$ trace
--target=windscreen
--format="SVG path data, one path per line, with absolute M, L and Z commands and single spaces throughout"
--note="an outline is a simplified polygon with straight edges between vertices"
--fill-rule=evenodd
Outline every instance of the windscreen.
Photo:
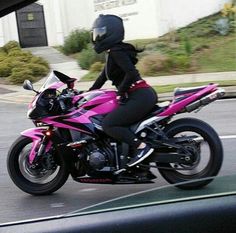
M 51 72 L 51 73 L 47 79 L 46 80 L 42 87 L 40 88 L 39 92 L 42 92 L 46 90 L 47 89 L 56 89 L 62 86 L 63 84 L 64 86 L 64 83 L 60 81 L 54 73 L 55 72 Z

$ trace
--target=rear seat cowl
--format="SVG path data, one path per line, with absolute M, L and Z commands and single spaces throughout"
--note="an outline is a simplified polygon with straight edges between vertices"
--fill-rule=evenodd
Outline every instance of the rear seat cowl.
M 202 90 L 208 86 L 198 86 L 200 87 L 186 88 L 175 88 L 174 92 L 174 96 L 176 96 L 192 93 L 197 92 L 201 90 Z

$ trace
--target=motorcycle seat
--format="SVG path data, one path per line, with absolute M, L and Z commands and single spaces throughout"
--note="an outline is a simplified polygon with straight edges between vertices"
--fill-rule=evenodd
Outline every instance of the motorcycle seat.
M 175 88 L 174 92 L 174 96 L 176 96 L 188 94 L 197 92 L 201 90 L 202 90 L 208 86 L 198 86 L 200 87 L 195 87 L 191 88 L 193 87 L 187 88 Z
M 149 113 L 140 121 L 134 124 L 129 127 L 132 132 L 135 132 L 138 128 L 141 123 L 146 120 L 152 117 L 156 116 L 163 111 L 169 106 L 170 102 L 168 101 L 161 103 L 155 105 L 153 109 L 152 109 L 150 113 Z

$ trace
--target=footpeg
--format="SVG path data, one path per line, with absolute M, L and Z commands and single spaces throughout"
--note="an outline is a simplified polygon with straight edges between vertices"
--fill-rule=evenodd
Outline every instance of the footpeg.
M 119 170 L 118 169 L 115 173 L 114 171 L 114 175 L 118 175 L 123 172 L 127 170 L 124 168 Z

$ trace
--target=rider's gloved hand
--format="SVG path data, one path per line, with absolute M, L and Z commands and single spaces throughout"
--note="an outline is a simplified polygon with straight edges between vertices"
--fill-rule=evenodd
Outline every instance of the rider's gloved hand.
M 116 98 L 118 102 L 118 104 L 123 105 L 127 102 L 128 98 L 128 93 L 118 93 L 118 94 Z
M 87 91 L 82 91 L 74 90 L 74 92 L 77 96 L 78 95 L 85 93 Z

